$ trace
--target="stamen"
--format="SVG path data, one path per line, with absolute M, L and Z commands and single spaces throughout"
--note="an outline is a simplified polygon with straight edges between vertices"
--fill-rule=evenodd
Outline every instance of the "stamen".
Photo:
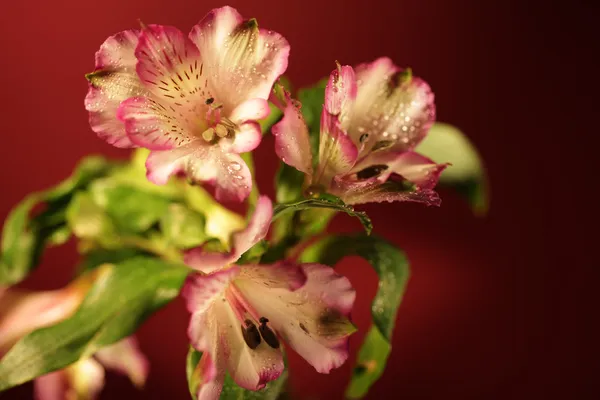
M 213 103 L 214 102 L 214 98 L 210 97 L 212 98 L 208 98 L 205 102 L 206 105 L 209 105 Z
M 212 141 L 215 135 L 215 131 L 214 128 L 210 128 L 206 130 L 202 133 L 202 138 L 208 142 Z
M 247 319 L 244 321 L 245 327 L 242 325 L 241 327 L 244 340 L 248 347 L 253 350 L 259 346 L 261 342 L 261 336 L 255 324 L 251 320 Z
M 360 171 L 356 173 L 357 178 L 360 179 L 368 179 L 379 175 L 384 171 L 388 169 L 388 165 L 374 165 Z
M 274 349 L 278 349 L 280 345 L 279 341 L 276 335 L 267 325 L 269 320 L 262 316 L 259 320 L 260 324 L 259 328 L 260 334 L 267 344 Z
M 224 126 L 221 124 L 217 124 L 215 128 L 216 134 L 220 137 L 222 138 L 227 136 L 228 134 L 228 129 Z

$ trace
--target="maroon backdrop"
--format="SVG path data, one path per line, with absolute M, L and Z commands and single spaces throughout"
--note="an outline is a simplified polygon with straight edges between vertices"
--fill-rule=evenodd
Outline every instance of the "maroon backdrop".
M 507 399 L 591 398 L 592 370 L 587 368 L 592 311 L 584 313 L 583 306 L 591 307 L 584 275 L 593 267 L 590 253 L 593 237 L 583 235 L 591 215 L 584 207 L 596 204 L 588 188 L 592 173 L 591 132 L 582 125 L 592 117 L 592 63 L 578 60 L 593 52 L 595 14 L 591 1 L 574 1 L 555 8 L 542 1 L 410 0 L 397 1 L 307 0 L 299 1 L 228 1 L 248 17 L 257 17 L 261 25 L 285 34 L 292 46 L 288 74 L 296 86 L 307 85 L 330 73 L 336 60 L 350 65 L 387 55 L 429 81 L 435 92 L 439 119 L 460 126 L 477 145 L 488 164 L 493 194 L 490 216 L 477 220 L 454 193 L 442 192 L 444 204 L 438 209 L 409 204 L 367 206 L 378 232 L 406 250 L 412 263 L 412 276 L 398 319 L 388 368 L 368 398 L 400 397 L 404 399 Z M 4 0 L 0 10 L 0 114 L 2 123 L 0 220 L 29 192 L 44 188 L 67 176 L 79 158 L 92 152 L 123 158 L 128 153 L 106 145 L 89 129 L 83 103 L 87 87 L 83 75 L 93 68 L 93 54 L 108 35 L 137 25 L 138 18 L 148 23 L 172 24 L 187 32 L 209 9 L 225 4 L 221 1 L 161 0 L 110 0 L 92 1 Z M 153 364 L 145 391 L 135 391 L 122 376 L 110 375 L 102 399 L 187 399 L 184 362 L 187 349 L 186 328 L 188 315 L 179 299 L 155 315 L 140 329 L 141 345 Z M 291 385 L 298 399 L 342 399 L 344 385 L 351 370 L 350 362 L 328 376 L 318 374 L 298 357 L 291 355 Z M 347 259 L 341 267 L 359 290 L 355 320 L 361 331 L 351 341 L 353 358 L 369 324 L 369 302 L 376 289 L 376 275 L 359 259 Z M 47 252 L 40 268 L 25 285 L 37 289 L 56 288 L 66 283 L 77 259 L 73 245 Z M 271 139 L 259 146 L 259 185 L 269 194 L 276 164 Z M 2 399 L 31 398 L 30 384 L 1 395 Z M 342 231 L 360 229 L 352 219 L 340 216 L 335 219 L 334 229 Z

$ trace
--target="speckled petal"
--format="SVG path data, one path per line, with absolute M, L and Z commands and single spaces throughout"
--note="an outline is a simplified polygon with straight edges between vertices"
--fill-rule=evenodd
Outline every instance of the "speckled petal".
M 117 147 L 136 147 L 128 138 L 124 125 L 117 117 L 117 109 L 121 102 L 131 97 L 148 95 L 149 93 L 139 79 L 135 70 L 136 60 L 134 52 L 137 45 L 139 32 L 135 31 L 123 31 L 107 39 L 96 54 L 96 63 L 94 72 L 86 75 L 89 82 L 89 88 L 85 101 L 85 107 L 89 112 L 89 120 L 92 130 L 97 133 L 100 138 Z
M 212 10 L 191 30 L 190 37 L 200 50 L 205 68 L 209 71 L 209 86 L 214 89 L 215 95 L 219 102 L 223 103 L 226 115 L 246 100 L 255 98 L 268 99 L 272 87 L 276 80 L 287 69 L 288 57 L 290 48 L 288 42 L 282 36 L 277 33 L 258 28 L 256 21 L 252 19 L 244 21 L 238 12 L 230 7 L 223 7 Z
M 398 151 L 412 149 L 421 141 L 435 120 L 435 111 L 434 96 L 428 84 L 421 79 L 413 76 L 410 70 L 402 70 L 394 65 L 389 58 L 381 58 L 371 63 L 361 65 L 355 68 L 358 88 L 355 102 L 349 115 L 343 122 L 343 128 L 349 132 L 355 143 L 362 143 L 361 154 L 365 154 L 372 150 L 385 148 Z
M 331 267 L 317 264 L 304 264 L 299 266 L 307 278 L 306 284 L 292 292 L 283 285 L 273 285 L 269 287 L 251 278 L 244 279 L 241 275 L 234 283 L 239 290 L 259 315 L 266 317 L 271 325 L 284 340 L 321 373 L 328 373 L 331 369 L 339 367 L 348 358 L 348 338 L 356 329 L 347 318 L 355 298 L 355 292 L 348 280 L 334 271 Z

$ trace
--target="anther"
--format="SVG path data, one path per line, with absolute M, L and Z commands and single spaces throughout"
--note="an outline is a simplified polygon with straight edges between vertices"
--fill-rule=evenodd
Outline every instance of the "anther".
M 222 138 L 227 136 L 228 134 L 228 129 L 224 126 L 220 124 L 217 124 L 215 128 L 216 134 L 220 137 Z
M 212 141 L 215 135 L 215 130 L 214 128 L 210 128 L 206 130 L 202 133 L 202 138 L 208 142 Z
M 260 324 L 259 328 L 260 334 L 267 344 L 271 347 L 275 349 L 279 348 L 280 344 L 278 339 L 276 335 L 267 325 L 269 320 L 262 316 L 259 320 Z
M 211 97 L 211 98 L 206 99 L 205 104 L 208 105 L 212 104 L 214 102 L 214 98 Z
M 245 342 L 249 348 L 253 350 L 257 348 L 261 342 L 261 336 L 256 326 L 252 321 L 247 319 L 244 322 L 246 326 L 241 326 L 243 337 Z

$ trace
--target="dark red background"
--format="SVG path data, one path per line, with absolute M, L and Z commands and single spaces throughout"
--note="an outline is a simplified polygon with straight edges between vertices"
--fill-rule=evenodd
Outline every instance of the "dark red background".
M 285 34 L 292 46 L 288 75 L 297 86 L 309 84 L 330 73 L 335 59 L 350 65 L 387 55 L 429 81 L 435 92 L 439 119 L 460 126 L 477 145 L 488 164 L 493 194 L 490 216 L 477 220 L 455 194 L 443 191 L 444 204 L 438 209 L 408 204 L 367 206 L 378 233 L 394 241 L 409 253 L 413 271 L 394 335 L 394 349 L 385 374 L 372 390 L 369 398 L 438 399 L 592 399 L 592 380 L 598 370 L 585 361 L 598 360 L 591 352 L 592 323 L 598 312 L 590 309 L 592 290 L 583 284 L 594 265 L 590 254 L 594 236 L 584 234 L 597 202 L 593 194 L 593 136 L 592 83 L 599 73 L 591 67 L 597 12 L 591 1 L 573 1 L 552 7 L 545 1 L 303 0 L 299 1 L 228 1 L 248 17 L 257 17 L 261 25 Z M 149 0 L 52 1 L 44 0 L 3 1 L 0 11 L 0 50 L 1 182 L 0 219 L 29 192 L 44 188 L 67 176 L 80 157 L 95 152 L 122 158 L 128 154 L 105 144 L 89 129 L 83 103 L 87 85 L 83 76 L 93 68 L 93 54 L 108 35 L 137 25 L 138 18 L 148 23 L 172 24 L 187 32 L 209 9 L 225 4 L 217 1 Z M 143 393 L 132 388 L 124 378 L 111 374 L 103 399 L 188 398 L 184 372 L 187 314 L 178 300 L 150 319 L 141 329 L 141 345 L 153 364 L 149 381 Z M 298 357 L 291 357 L 291 385 L 299 399 L 340 399 L 351 368 L 350 362 L 329 376 L 319 375 Z M 351 340 L 352 358 L 369 324 L 369 302 L 376 289 L 376 275 L 359 259 L 348 259 L 341 268 L 359 289 L 355 320 L 362 331 Z M 77 259 L 72 245 L 47 252 L 42 266 L 26 284 L 39 290 L 65 284 Z M 271 140 L 266 140 L 259 149 L 260 187 L 272 195 L 271 181 L 276 163 Z M 1 395 L 2 399 L 31 398 L 30 385 Z M 335 230 L 360 229 L 349 217 L 337 217 Z

